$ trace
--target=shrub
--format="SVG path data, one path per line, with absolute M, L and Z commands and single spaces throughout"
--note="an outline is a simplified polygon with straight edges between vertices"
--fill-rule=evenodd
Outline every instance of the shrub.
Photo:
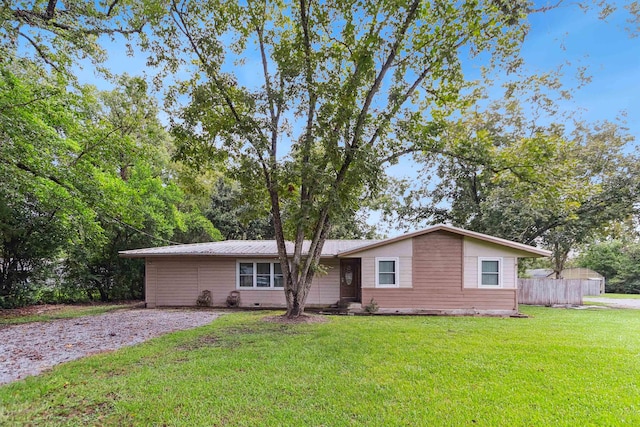
M 379 310 L 379 306 L 377 302 L 372 297 L 368 305 L 365 306 L 365 311 L 369 313 L 375 313 Z

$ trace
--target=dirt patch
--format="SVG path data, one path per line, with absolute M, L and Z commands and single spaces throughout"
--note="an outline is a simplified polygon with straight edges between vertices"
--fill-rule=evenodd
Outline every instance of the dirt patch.
M 263 317 L 263 321 L 272 323 L 287 324 L 305 324 L 324 323 L 328 321 L 328 318 L 325 316 L 304 314 L 298 317 L 293 318 L 289 318 L 284 315 L 272 316 Z
M 640 309 L 640 299 L 624 299 L 601 297 L 585 297 L 583 302 L 585 305 L 591 302 L 601 303 L 607 306 L 615 308 L 623 308 Z
M 45 304 L 43 305 L 28 306 L 23 308 L 11 309 L 4 309 L 0 311 L 0 318 L 12 318 L 17 317 L 38 315 L 62 310 L 68 306 L 64 304 L 59 304 L 53 305 Z
M 144 303 L 140 301 L 122 301 L 117 303 L 111 302 L 105 303 L 99 302 L 79 304 L 47 304 L 35 305 L 12 309 L 0 309 L 0 319 L 10 319 L 20 317 L 44 315 L 52 315 L 69 310 L 79 309 L 77 307 L 88 307 L 113 306 L 117 305 L 123 308 L 142 308 Z
M 166 333 L 198 327 L 209 323 L 218 317 L 220 313 L 207 310 L 167 310 L 133 309 L 131 310 L 120 310 L 100 315 L 57 320 L 49 322 L 39 322 L 9 326 L 0 330 L 0 384 L 12 382 L 30 375 L 36 375 L 58 364 L 77 359 L 93 354 L 114 350 L 126 346 L 134 345 Z
M 177 347 L 178 350 L 183 350 L 188 351 L 195 350 L 206 347 L 217 347 L 221 345 L 220 336 L 212 334 L 208 334 L 199 337 L 195 340 L 184 344 Z

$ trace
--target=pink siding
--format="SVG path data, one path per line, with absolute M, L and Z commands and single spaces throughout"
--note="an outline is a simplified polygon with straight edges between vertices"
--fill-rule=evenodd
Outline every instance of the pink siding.
M 146 265 L 145 291 L 147 307 L 164 306 L 195 306 L 198 296 L 204 289 L 212 292 L 212 306 L 226 306 L 227 296 L 236 289 L 236 258 L 208 257 L 176 257 L 164 258 L 147 258 Z M 308 306 L 319 305 L 327 306 L 338 301 L 339 297 L 339 260 L 331 259 L 322 262 L 327 268 L 328 274 L 315 278 L 307 300 Z M 263 290 L 254 290 L 240 289 L 241 307 L 285 307 L 284 293 L 283 289 Z
M 463 289 L 463 237 L 459 235 L 445 231 L 437 231 L 432 233 L 421 235 L 413 238 L 413 259 L 412 266 L 413 288 L 409 289 L 395 288 L 380 289 L 376 288 L 362 288 L 362 304 L 367 304 L 373 297 L 381 308 L 440 310 L 472 309 L 481 310 L 517 310 L 516 291 L 512 289 Z

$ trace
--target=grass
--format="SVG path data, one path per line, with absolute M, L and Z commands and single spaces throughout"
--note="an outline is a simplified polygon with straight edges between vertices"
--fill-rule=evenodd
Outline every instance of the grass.
M 160 337 L 141 345 L 60 365 L 49 373 L 0 387 L 0 425 L 214 425 L 265 426 L 431 425 L 532 426 L 640 425 L 640 316 L 637 310 L 569 310 L 538 307 L 521 307 L 531 318 L 415 317 L 333 317 L 325 324 L 280 325 L 261 321 L 265 313 L 249 312 L 225 315 L 209 325 Z
M 640 294 L 621 294 L 607 293 L 599 296 L 605 298 L 620 299 L 640 299 Z
M 596 306 L 609 307 L 609 303 L 599 302 L 595 301 L 591 301 L 588 296 L 584 296 L 583 299 L 583 305 L 588 306 Z
M 74 318 L 84 316 L 101 314 L 116 310 L 130 307 L 132 305 L 122 304 L 100 304 L 98 305 L 59 305 L 33 306 L 22 309 L 0 310 L 0 325 L 11 325 L 35 322 L 42 322 L 60 319 Z

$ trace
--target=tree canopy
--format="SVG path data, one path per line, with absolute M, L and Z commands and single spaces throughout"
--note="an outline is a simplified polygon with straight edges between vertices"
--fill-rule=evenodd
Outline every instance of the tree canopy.
M 302 311 L 332 220 L 353 209 L 364 194 L 375 194 L 380 190 L 386 164 L 409 150 L 427 149 L 439 122 L 462 105 L 460 93 L 466 82 L 461 58 L 487 54 L 495 64 L 511 64 L 526 30 L 526 6 L 520 3 L 468 2 L 456 5 L 449 2 L 426 3 L 418 1 L 344 2 L 322 4 L 304 1 L 295 4 L 252 2 L 246 4 L 174 2 L 161 36 L 166 47 L 159 57 L 175 66 L 176 49 L 189 54 L 181 58 L 196 65 L 194 77 L 178 86 L 173 99 L 186 93 L 191 103 L 180 110 L 172 126 L 181 160 L 197 163 L 223 162 L 232 176 L 244 183 L 249 183 L 268 197 L 284 275 L 289 316 L 299 315 Z M 250 83 L 238 80 L 233 64 L 254 64 L 260 75 Z M 293 254 L 286 253 L 285 239 L 296 242 Z M 303 240 L 311 240 L 309 254 L 302 253 Z M 424 146 L 416 147 L 417 141 L 424 141 Z
M 636 241 L 610 240 L 606 240 L 589 245 L 579 256 L 576 261 L 577 266 L 593 269 L 601 274 L 605 277 L 606 292 L 615 293 L 625 293 L 636 294 L 640 293 L 640 244 Z
M 139 78 L 122 77 L 117 88 L 109 92 L 100 92 L 89 86 L 80 86 L 77 91 L 70 91 L 61 76 L 53 77 L 29 62 L 19 61 L 0 70 L 0 305 L 16 305 L 38 299 L 44 283 L 64 282 L 70 298 L 77 298 L 78 291 L 91 296 L 95 290 L 102 299 L 142 297 L 141 265 L 134 261 L 118 259 L 117 250 L 169 243 L 176 232 L 190 230 L 200 225 L 206 240 L 221 239 L 220 234 L 200 212 L 187 206 L 188 195 L 169 179 L 170 138 L 158 121 L 156 102 L 148 96 L 146 84 Z
M 621 221 L 634 214 L 640 191 L 640 173 L 637 156 L 630 152 L 632 139 L 621 127 L 612 123 L 590 124 L 579 122 L 539 124 L 526 118 L 522 107 L 516 98 L 491 104 L 485 111 L 475 109 L 443 127 L 439 146 L 426 160 L 422 186 L 404 192 L 399 214 L 401 223 L 409 224 L 449 222 L 454 225 L 528 244 L 541 244 L 553 251 L 554 268 L 558 274 L 563 269 L 569 252 L 592 238 L 599 230 L 616 221 Z

